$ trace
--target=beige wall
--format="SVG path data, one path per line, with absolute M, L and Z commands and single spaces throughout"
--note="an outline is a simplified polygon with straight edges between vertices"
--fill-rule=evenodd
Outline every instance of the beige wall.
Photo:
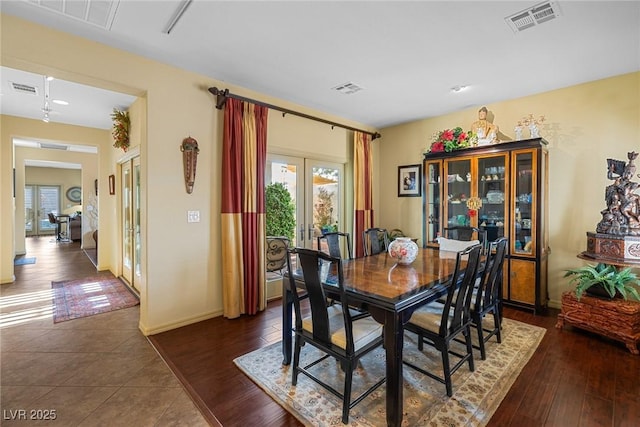
M 546 120 L 541 128 L 541 136 L 549 142 L 550 169 L 549 184 L 550 237 L 549 282 L 550 305 L 559 307 L 561 293 L 569 288 L 563 270 L 585 264 L 575 256 L 586 249 L 586 231 L 593 231 L 601 218 L 600 211 L 605 208 L 604 191 L 609 182 L 606 177 L 606 158 L 626 160 L 628 151 L 640 151 L 640 72 L 624 75 L 512 100 L 487 105 L 502 133 L 510 138 L 514 137 L 513 129 L 520 118 L 531 113 L 536 116 L 545 115 Z M 411 236 L 422 237 L 422 201 L 418 198 L 397 198 L 397 165 L 421 163 L 423 149 L 429 145 L 434 132 L 457 126 L 469 129 L 472 122 L 477 119 L 477 111 L 480 105 L 472 108 L 443 116 L 413 122 L 381 130 L 380 156 L 384 161 L 379 172 L 380 192 L 379 209 L 380 227 L 399 228 Z M 525 129 L 524 138 L 530 134 Z
M 355 127 L 364 127 L 360 124 L 330 116 L 205 77 L 7 16 L 2 14 L 1 65 L 135 95 L 146 101 L 132 117 L 132 134 L 137 138 L 142 168 L 143 204 L 143 290 L 141 294 L 141 310 L 140 327 L 144 333 L 154 333 L 221 314 L 222 309 L 220 237 L 220 164 L 223 114 L 215 108 L 215 98 L 207 91 L 207 87 L 229 88 L 231 92 Z M 333 160 L 350 158 L 348 132 L 288 115 L 270 112 L 269 149 L 288 150 L 310 157 Z M 11 196 L 4 191 L 10 187 L 12 149 L 4 130 L 0 149 L 1 183 L 0 232 L 13 235 L 13 202 Z M 100 197 L 99 253 L 105 268 L 120 272 L 117 230 L 111 233 L 112 246 L 103 248 L 103 232 L 107 218 L 118 218 L 118 205 L 112 196 L 104 205 Z M 198 140 L 200 149 L 195 186 L 192 194 L 187 194 L 184 185 L 180 144 L 187 135 Z M 126 155 L 115 149 L 100 156 L 100 177 L 118 172 L 118 161 Z M 0 265 L 12 272 L 13 247 L 1 244 Z M 190 209 L 200 211 L 200 223 L 187 223 L 187 213 Z M 107 260 L 102 259 L 103 251 L 108 252 Z

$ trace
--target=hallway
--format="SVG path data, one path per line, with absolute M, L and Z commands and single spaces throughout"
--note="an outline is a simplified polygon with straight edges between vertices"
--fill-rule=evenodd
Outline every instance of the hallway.
M 50 236 L 27 238 L 25 257 L 36 257 L 36 263 L 15 267 L 16 282 L 0 286 L 0 353 L 1 361 L 0 406 L 2 410 L 1 425 L 92 426 L 96 425 L 125 426 L 168 426 L 177 425 L 204 426 L 208 425 L 181 385 L 138 328 L 139 306 L 60 323 L 53 324 L 51 282 L 100 275 L 111 276 L 110 272 L 97 272 L 93 264 L 81 249 L 79 242 L 57 243 Z M 36 421 L 47 417 L 51 420 Z

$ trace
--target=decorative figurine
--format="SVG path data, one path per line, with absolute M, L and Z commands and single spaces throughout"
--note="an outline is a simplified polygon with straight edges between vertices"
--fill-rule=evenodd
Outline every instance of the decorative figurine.
M 497 137 L 498 131 L 498 127 L 492 123 L 487 120 L 487 115 L 488 111 L 486 107 L 482 106 L 478 112 L 478 120 L 472 123 L 471 127 L 471 131 L 477 134 L 478 141 L 478 145 L 486 145 L 491 143 L 498 142 Z
M 522 119 L 522 124 L 528 127 L 530 132 L 530 138 L 536 138 L 540 137 L 538 125 L 541 125 L 545 121 L 545 117 L 546 116 L 542 115 L 537 119 L 534 118 L 533 114 L 529 114 L 529 116 Z
M 629 162 L 625 165 L 624 161 L 611 159 L 607 159 L 608 169 L 607 174 L 607 178 L 614 181 L 611 185 L 607 186 L 605 192 L 605 200 L 607 204 L 607 208 L 601 212 L 603 218 L 598 224 L 596 228 L 596 232 L 606 234 L 640 236 L 640 195 L 634 192 L 640 185 L 630 180 L 635 176 L 636 169 L 635 160 L 638 156 L 638 152 L 629 152 L 628 155 Z
M 516 142 L 522 139 L 522 133 L 523 129 L 522 122 L 520 121 L 518 121 L 516 126 L 514 129 Z
M 197 141 L 189 136 L 183 140 L 180 149 L 183 154 L 183 158 L 184 176 L 187 194 L 192 194 L 195 181 L 197 158 L 199 152 L 198 143 Z

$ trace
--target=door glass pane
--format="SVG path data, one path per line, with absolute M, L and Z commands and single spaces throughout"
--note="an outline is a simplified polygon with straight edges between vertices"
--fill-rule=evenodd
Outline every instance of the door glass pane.
M 317 249 L 317 238 L 324 233 L 345 230 L 340 228 L 339 217 L 340 207 L 339 188 L 340 172 L 337 168 L 317 167 L 312 167 L 313 216 L 314 232 L 312 241 L 310 242 L 313 249 Z
M 123 268 L 127 269 L 129 273 L 132 268 L 132 258 L 133 254 L 132 249 L 133 248 L 132 241 L 132 209 L 131 202 L 132 198 L 131 187 L 131 172 L 130 165 L 123 165 L 122 172 L 122 195 L 121 199 L 122 207 L 123 233 L 122 231 L 123 241 Z M 128 277 L 125 273 L 125 277 L 131 282 L 131 277 Z
M 38 232 L 47 231 L 53 232 L 56 228 L 56 224 L 52 224 L 49 220 L 48 213 L 52 212 L 56 214 L 60 212 L 60 186 L 38 186 L 38 200 L 39 204 L 38 209 Z
M 267 177 L 266 184 L 281 183 L 287 189 L 291 197 L 294 207 L 294 216 L 296 219 L 296 225 L 294 233 L 292 241 L 289 246 L 294 247 L 298 246 L 300 232 L 303 233 L 304 224 L 299 217 L 299 198 L 298 191 L 303 189 L 298 187 L 299 173 L 299 169 L 298 165 L 282 160 L 270 160 L 267 166 Z
M 506 157 L 500 155 L 499 157 L 481 158 L 478 161 L 478 197 L 480 197 L 482 202 L 482 206 L 478 211 L 478 222 L 479 228 L 486 230 L 488 241 L 494 241 L 500 237 L 505 236 L 505 226 L 507 219 L 505 212 L 505 201 L 507 192 L 505 176 L 506 162 Z
M 447 164 L 447 182 L 445 188 L 448 200 L 447 205 L 447 223 L 446 227 L 463 226 L 471 226 L 471 221 L 466 203 L 471 193 L 471 177 L 470 160 L 460 160 L 456 161 L 449 161 Z
M 426 241 L 427 243 L 436 241 L 437 237 L 439 237 L 440 223 L 440 188 L 441 182 L 440 178 L 441 174 L 440 166 L 440 162 L 435 162 L 431 163 L 427 163 L 426 170 L 427 187 L 426 196 L 427 198 L 426 203 L 427 215 L 426 234 L 427 232 Z
M 513 244 L 513 248 L 516 253 L 527 254 L 533 254 L 534 248 L 532 238 L 533 234 L 532 232 L 534 221 L 532 208 L 534 201 L 532 172 L 533 168 L 533 156 L 531 152 L 516 154 L 515 165 L 515 198 L 514 202 L 515 206 L 515 238 Z
M 140 181 L 140 170 L 139 157 L 134 162 L 134 180 L 133 189 L 134 219 L 133 217 L 134 225 L 134 239 L 135 243 L 134 262 L 134 273 L 136 278 L 141 278 L 141 244 L 140 221 L 140 200 L 141 196 Z M 138 280 L 134 280 L 133 286 L 137 288 Z
M 29 236 L 33 232 L 35 228 L 34 219 L 35 219 L 34 212 L 35 207 L 33 197 L 34 187 L 29 185 L 30 186 L 25 186 L 24 198 L 25 202 L 25 231 Z

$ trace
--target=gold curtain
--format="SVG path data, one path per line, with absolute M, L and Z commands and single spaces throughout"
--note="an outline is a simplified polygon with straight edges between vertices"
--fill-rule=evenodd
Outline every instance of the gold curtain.
M 372 186 L 372 182 L 373 166 L 371 144 L 371 135 L 356 131 L 354 135 L 354 216 L 355 220 L 354 229 L 355 257 L 360 257 L 364 256 L 363 240 L 362 237 L 364 230 L 373 227 L 374 216 L 372 199 L 373 195 Z

